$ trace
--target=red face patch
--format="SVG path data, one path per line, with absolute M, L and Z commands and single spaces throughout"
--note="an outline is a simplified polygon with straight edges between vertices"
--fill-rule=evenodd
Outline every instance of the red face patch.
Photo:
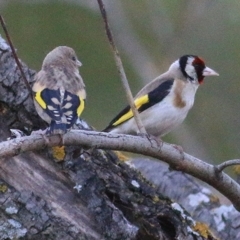
M 205 68 L 205 64 L 204 60 L 198 57 L 196 57 L 193 62 L 192 64 L 193 66 L 198 65 L 203 65 Z
M 197 74 L 199 84 L 202 84 L 204 79 L 203 72 L 203 71 L 205 68 L 205 64 L 203 60 L 204 59 L 198 58 L 200 57 L 195 57 L 195 58 L 192 63 L 193 67 L 194 67 Z

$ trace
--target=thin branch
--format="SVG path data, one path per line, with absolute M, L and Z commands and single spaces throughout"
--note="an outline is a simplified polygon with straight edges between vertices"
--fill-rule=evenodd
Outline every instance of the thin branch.
M 236 165 L 240 165 L 240 159 L 232 159 L 234 160 L 229 160 L 224 162 L 220 164 L 215 166 L 216 171 L 219 173 L 225 169 L 223 168 L 226 168 L 230 166 Z
M 207 163 L 188 154 L 180 151 L 170 144 L 162 142 L 160 147 L 158 142 L 152 141 L 151 142 L 146 138 L 135 136 L 119 134 L 100 133 L 95 131 L 73 130 L 64 135 L 64 144 L 67 146 L 73 145 L 78 146 L 85 146 L 91 148 L 110 149 L 115 150 L 126 151 L 141 154 L 155 158 L 168 163 L 173 169 L 187 173 L 207 183 L 216 189 L 231 201 L 237 210 L 240 211 L 240 185 L 222 171 L 221 177 L 216 176 L 215 166 Z M 39 150 L 46 146 L 52 147 L 58 144 L 60 139 L 57 135 L 49 137 L 48 141 L 41 136 L 43 135 L 32 135 L 34 136 L 23 137 L 0 143 L 0 159 L 4 157 L 11 156 L 29 151 Z
M 30 95 L 32 92 L 31 88 L 30 86 L 23 71 L 22 66 L 19 60 L 16 52 L 12 42 L 9 34 L 7 30 L 6 25 L 2 16 L 1 14 L 0 16 L 0 20 L 2 27 L 4 31 L 9 44 L 12 51 L 13 56 L 19 69 L 26 86 L 29 91 Z
M 104 4 L 103 4 L 102 0 L 97 0 L 99 5 L 99 6 L 102 16 L 105 26 L 106 34 L 113 51 L 116 64 L 117 68 L 119 72 L 124 89 L 125 90 L 127 99 L 129 104 L 131 108 L 137 125 L 140 133 L 145 134 L 147 133 L 144 126 L 143 125 L 138 112 L 134 103 L 134 99 L 131 92 L 129 85 L 123 66 L 121 59 L 121 58 L 114 42 L 113 36 L 110 28 L 108 20 L 107 15 Z

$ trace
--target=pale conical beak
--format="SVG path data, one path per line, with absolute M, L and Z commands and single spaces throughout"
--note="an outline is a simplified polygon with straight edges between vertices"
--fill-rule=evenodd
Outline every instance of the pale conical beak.
M 204 71 L 203 69 L 203 74 L 201 75 L 206 76 L 219 76 L 219 74 L 210 68 L 209 67 L 205 67 Z
M 82 65 L 82 64 L 78 59 L 76 62 L 77 66 L 81 67 Z

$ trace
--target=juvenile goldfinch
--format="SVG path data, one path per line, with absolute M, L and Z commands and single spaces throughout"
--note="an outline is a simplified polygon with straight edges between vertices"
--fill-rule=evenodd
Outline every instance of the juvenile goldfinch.
M 78 59 L 75 52 L 72 48 L 65 46 L 58 46 L 46 55 L 42 65 L 42 69 L 35 75 L 35 82 L 32 88 L 34 97 L 34 102 L 38 115 L 50 125 L 47 134 L 63 134 L 71 128 L 81 114 L 84 108 L 84 102 L 86 97 L 85 86 L 78 69 L 82 64 Z
M 206 66 L 203 60 L 197 56 L 191 55 L 184 55 L 170 66 L 169 70 L 155 79 L 144 87 L 136 96 L 134 99 L 135 105 L 139 112 L 140 117 L 144 126 L 145 126 L 147 133 L 156 137 L 160 137 L 170 132 L 186 118 L 188 111 L 193 107 L 195 95 L 199 85 L 203 82 L 205 76 L 218 76 L 218 73 Z M 103 131 L 112 133 L 135 134 L 138 132 L 138 128 L 134 119 L 132 111 L 128 105 L 117 115 Z

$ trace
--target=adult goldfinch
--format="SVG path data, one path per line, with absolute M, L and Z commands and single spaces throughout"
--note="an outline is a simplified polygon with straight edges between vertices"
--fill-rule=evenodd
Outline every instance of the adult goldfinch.
M 84 109 L 84 103 L 86 95 L 84 82 L 79 73 L 78 67 L 82 65 L 78 59 L 75 52 L 72 48 L 65 46 L 58 46 L 46 55 L 42 65 L 42 69 L 35 75 L 35 82 L 33 87 L 34 102 L 38 115 L 50 125 L 47 134 L 63 134 L 72 127 Z
M 177 126 L 182 123 L 186 117 L 188 112 L 193 106 L 196 92 L 200 84 L 203 83 L 204 77 L 209 76 L 218 76 L 218 73 L 206 66 L 203 60 L 197 56 L 193 55 L 184 55 L 170 66 L 169 70 L 155 79 L 144 87 L 136 96 L 134 100 L 136 108 L 138 109 L 142 122 L 145 127 L 148 134 L 158 137 L 162 136 L 173 130 Z M 136 134 L 138 130 L 135 120 L 134 120 L 132 111 L 128 105 L 117 115 L 103 131 L 113 133 Z

